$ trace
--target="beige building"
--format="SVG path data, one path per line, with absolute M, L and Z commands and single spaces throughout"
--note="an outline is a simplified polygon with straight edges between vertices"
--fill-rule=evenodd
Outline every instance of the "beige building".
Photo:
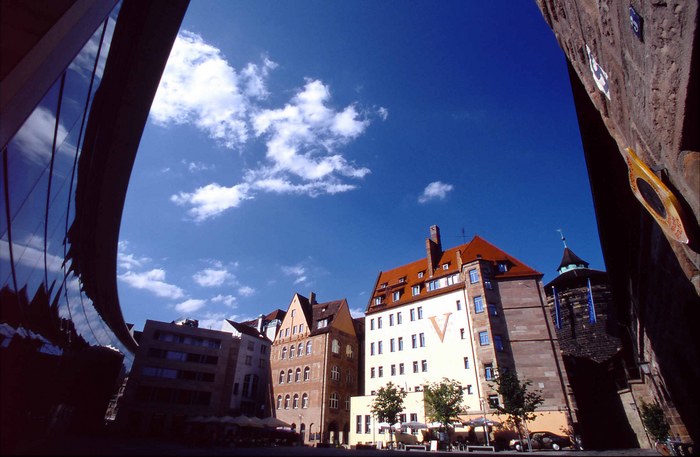
M 532 380 L 534 389 L 541 389 L 545 401 L 539 410 L 541 414 L 532 426 L 561 433 L 572 421 L 566 380 L 541 281 L 541 274 L 477 236 L 467 244 L 443 250 L 438 226 L 432 226 L 426 244 L 426 255 L 423 259 L 380 273 L 366 310 L 365 355 L 365 396 L 353 398 L 351 414 L 354 426 L 351 431 L 349 444 L 376 442 L 385 439 L 370 411 L 376 390 L 390 382 L 404 389 L 408 394 L 401 420 L 427 423 L 422 395 L 423 385 L 447 378 L 457 380 L 463 387 L 466 410 L 463 420 L 495 414 L 493 406 L 502 401 L 491 386 L 498 369 L 504 367 L 515 370 L 521 378 Z
M 314 292 L 308 299 L 297 293 L 293 297 L 272 345 L 271 362 L 273 407 L 276 417 L 292 425 L 301 435 L 303 441 L 310 444 L 327 443 L 348 443 L 350 424 L 350 398 L 358 393 L 358 339 L 346 299 L 317 304 Z

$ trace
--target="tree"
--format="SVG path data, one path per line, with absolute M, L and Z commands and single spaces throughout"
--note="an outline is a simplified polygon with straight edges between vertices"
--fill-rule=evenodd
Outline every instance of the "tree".
M 447 427 L 450 422 L 457 419 L 459 414 L 465 411 L 462 386 L 458 381 L 445 378 L 439 382 L 435 382 L 425 386 L 424 395 L 426 412 L 426 416 L 433 422 L 440 422 L 442 431 L 443 427 L 447 432 Z
M 662 442 L 666 440 L 670 431 L 670 427 L 666 419 L 662 407 L 657 403 L 650 404 L 646 403 L 642 403 L 641 408 L 641 419 L 648 433 L 658 442 Z
M 399 414 L 404 410 L 403 401 L 407 394 L 404 390 L 400 389 L 390 381 L 385 387 L 381 387 L 377 392 L 376 397 L 373 401 L 371 411 L 377 418 L 388 423 L 390 430 L 390 442 L 393 442 L 393 427 L 399 420 Z
M 540 391 L 528 391 L 533 381 L 527 380 L 521 383 L 516 372 L 503 370 L 499 372 L 495 380 L 495 386 L 491 385 L 503 399 L 503 404 L 495 406 L 499 415 L 503 414 L 507 416 L 506 422 L 515 428 L 521 441 L 522 441 L 522 426 L 528 421 L 532 421 L 536 416 L 535 411 L 544 401 Z

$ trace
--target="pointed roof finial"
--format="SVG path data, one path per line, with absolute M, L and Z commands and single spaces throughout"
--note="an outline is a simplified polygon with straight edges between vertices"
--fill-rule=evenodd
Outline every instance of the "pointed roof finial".
M 561 239 L 564 245 L 564 248 L 567 248 L 566 240 L 561 229 L 557 229 L 558 232 L 560 233 Z

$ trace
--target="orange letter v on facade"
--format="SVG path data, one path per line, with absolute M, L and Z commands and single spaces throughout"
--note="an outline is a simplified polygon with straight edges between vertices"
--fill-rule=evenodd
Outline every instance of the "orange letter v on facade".
M 446 331 L 447 325 L 449 318 L 452 313 L 450 312 L 449 312 L 444 314 L 445 318 L 442 328 L 442 329 L 439 328 L 437 323 L 436 320 L 436 316 L 433 316 L 429 317 L 430 320 L 435 330 L 439 337 L 441 342 L 443 342 Z

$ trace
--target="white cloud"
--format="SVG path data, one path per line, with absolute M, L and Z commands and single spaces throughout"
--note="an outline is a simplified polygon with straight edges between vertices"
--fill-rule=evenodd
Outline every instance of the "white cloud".
M 227 209 L 239 206 L 242 201 L 253 197 L 249 195 L 250 185 L 243 183 L 229 187 L 221 186 L 216 183 L 212 183 L 197 189 L 191 193 L 182 192 L 176 195 L 171 196 L 171 201 L 181 206 L 186 205 L 193 206 L 188 210 L 188 214 L 196 221 L 200 222 L 212 217 L 216 216 Z
M 36 237 L 21 243 L 12 243 L 12 249 L 14 260 L 16 263 L 32 269 L 39 267 L 43 268 L 44 262 L 43 237 Z M 58 256 L 47 254 L 46 259 L 48 269 L 54 273 L 62 271 L 63 260 L 62 256 Z M 10 255 L 9 243 L 5 240 L 0 240 L 0 259 L 5 263 L 9 265 Z
M 27 119 L 15 136 L 13 141 L 19 147 L 17 152 L 23 155 L 29 160 L 37 164 L 43 165 L 47 165 L 51 158 L 54 136 L 54 130 L 56 126 L 56 119 L 52 111 L 43 107 L 37 107 Z M 57 149 L 61 146 L 67 137 L 69 131 L 59 122 L 56 138 Z M 60 151 L 74 151 L 74 146 L 69 145 L 58 150 Z
M 225 268 L 218 269 L 208 268 L 195 273 L 193 276 L 194 281 L 199 285 L 203 287 L 217 287 L 223 285 L 225 282 L 233 279 L 233 275 Z
M 198 319 L 199 328 L 204 328 L 209 329 L 220 330 L 225 319 L 235 320 L 236 315 L 230 315 L 226 313 L 218 313 L 206 312 L 203 318 Z
M 331 96 L 329 87 L 319 80 L 308 79 L 303 87 L 283 107 L 274 109 L 262 108 L 258 103 L 268 97 L 267 79 L 277 64 L 265 56 L 261 64 L 249 63 L 238 73 L 228 63 L 219 49 L 207 43 L 197 34 L 185 31 L 178 35 L 151 110 L 151 117 L 158 125 L 192 124 L 228 148 L 240 148 L 249 141 L 249 131 L 266 142 L 266 160 L 256 169 L 247 170 L 243 182 L 229 186 L 210 183 L 191 192 L 181 192 L 170 197 L 174 203 L 190 207 L 188 214 L 196 221 L 200 222 L 240 205 L 243 200 L 253 199 L 256 192 L 273 192 L 279 194 L 297 194 L 313 196 L 346 192 L 357 187 L 344 181 L 348 178 L 359 180 L 371 172 L 368 168 L 355 166 L 338 152 L 340 148 L 364 133 L 370 123 L 354 103 L 339 110 L 330 107 Z M 190 163 L 190 171 L 201 171 L 202 164 Z M 384 119 L 388 112 L 382 107 L 378 115 Z
M 284 275 L 289 276 L 295 277 L 293 284 L 306 283 L 307 281 L 307 275 L 306 268 L 300 264 L 292 266 L 282 266 L 281 268 Z
M 214 166 L 212 165 L 208 165 L 201 162 L 188 162 L 184 160 L 182 162 L 187 168 L 190 173 L 193 173 L 202 171 L 206 171 L 214 168 Z
M 446 184 L 439 181 L 437 181 L 429 184 L 424 190 L 422 195 L 418 199 L 419 203 L 425 203 L 431 200 L 437 199 L 441 200 L 445 198 L 448 192 L 452 191 L 454 186 L 450 184 Z
M 236 297 L 231 295 L 224 295 L 220 294 L 210 299 L 212 300 L 209 300 L 214 303 L 222 303 L 227 306 L 234 308 L 236 308 L 237 307 L 236 302 Z
M 174 306 L 174 307 L 178 312 L 183 313 L 191 313 L 197 311 L 206 305 L 206 300 L 196 299 L 188 299 Z
M 140 273 L 129 271 L 117 277 L 130 286 L 139 289 L 146 290 L 158 296 L 173 299 L 178 299 L 184 297 L 185 293 L 182 289 L 174 285 L 165 282 L 165 271 L 161 269 L 153 269 L 149 271 Z
M 384 107 L 379 107 L 377 111 L 381 119 L 385 122 L 388 117 L 388 110 Z
M 355 318 L 364 317 L 365 315 L 365 310 L 362 308 L 350 308 L 350 312 L 352 317 Z
M 247 286 L 241 286 L 238 290 L 239 294 L 245 297 L 247 297 L 251 296 L 255 293 L 255 289 L 251 287 Z

